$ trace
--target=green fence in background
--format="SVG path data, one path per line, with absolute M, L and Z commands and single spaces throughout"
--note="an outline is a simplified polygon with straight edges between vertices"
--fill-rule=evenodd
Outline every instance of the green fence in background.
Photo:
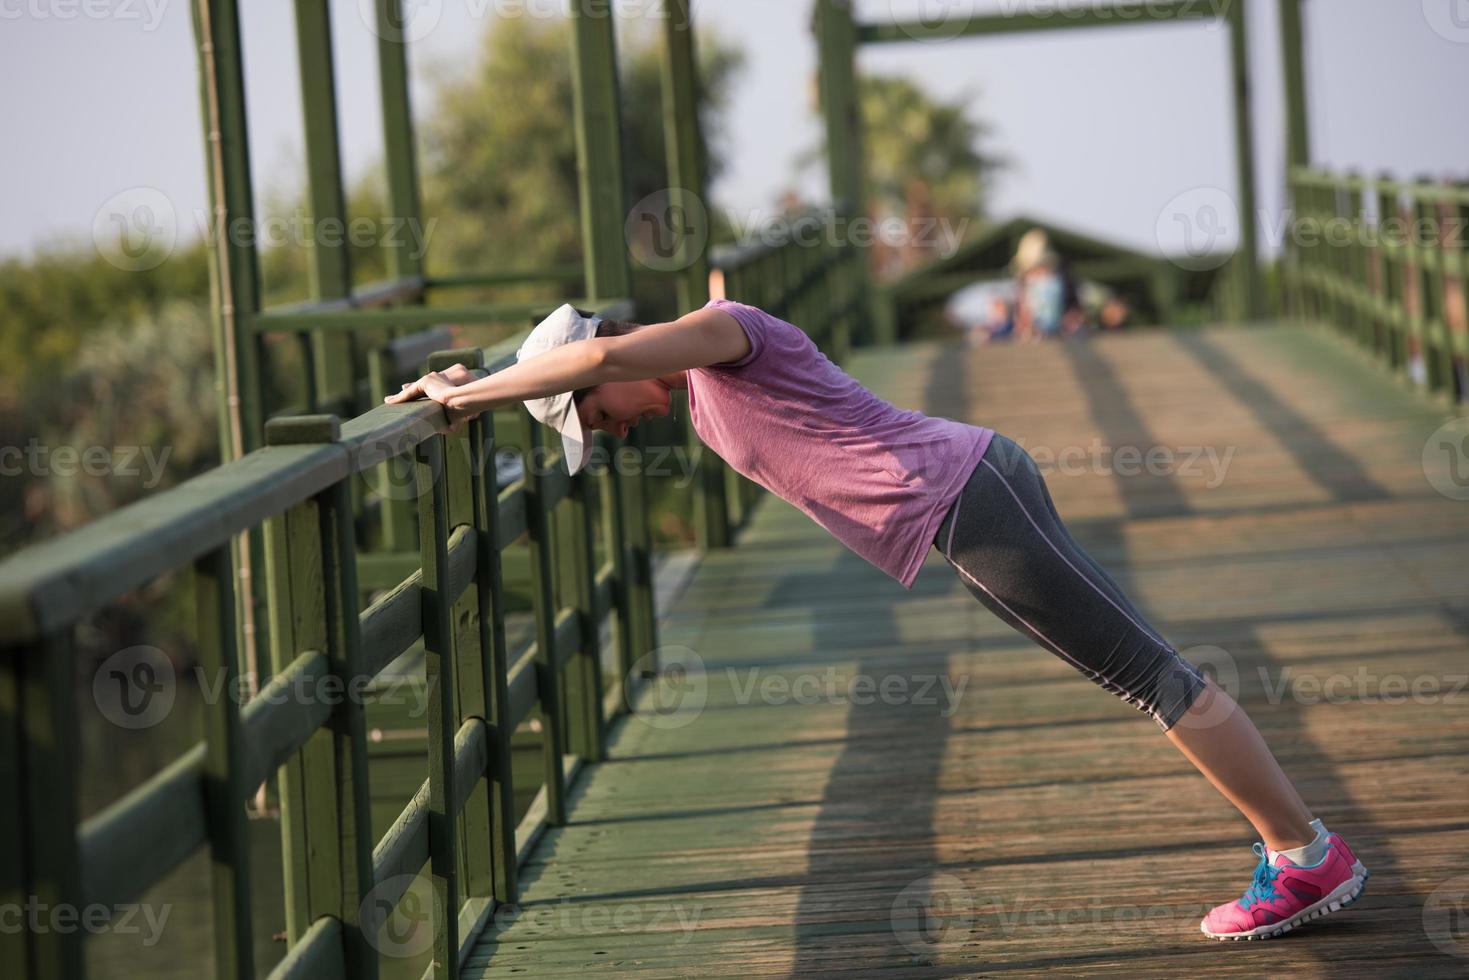
M 1330 323 L 1380 357 L 1391 368 L 1445 401 L 1456 403 L 1469 399 L 1469 309 L 1469 186 L 1336 174 L 1296 167 L 1289 178 L 1295 213 L 1285 259 L 1286 309 L 1291 314 Z

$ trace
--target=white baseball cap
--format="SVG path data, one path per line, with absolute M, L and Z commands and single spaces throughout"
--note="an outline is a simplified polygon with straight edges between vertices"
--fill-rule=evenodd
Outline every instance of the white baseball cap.
M 576 474 L 587 460 L 586 444 L 588 440 L 573 399 L 573 391 L 551 396 L 527 400 L 523 403 L 533 417 L 561 434 L 569 474 Z M 566 304 L 559 308 L 535 327 L 515 354 L 518 362 L 546 353 L 564 344 L 594 337 L 601 317 L 583 317 L 573 306 Z

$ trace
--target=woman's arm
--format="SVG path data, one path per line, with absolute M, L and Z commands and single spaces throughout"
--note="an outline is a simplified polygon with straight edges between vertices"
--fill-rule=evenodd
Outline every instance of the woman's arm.
M 505 405 L 616 381 L 637 381 L 741 358 L 750 352 L 750 342 L 735 317 L 719 309 L 700 309 L 669 323 L 650 324 L 622 337 L 594 338 L 568 343 L 467 384 L 433 372 L 386 399 L 391 404 L 426 396 L 444 405 L 451 419 L 456 422 Z

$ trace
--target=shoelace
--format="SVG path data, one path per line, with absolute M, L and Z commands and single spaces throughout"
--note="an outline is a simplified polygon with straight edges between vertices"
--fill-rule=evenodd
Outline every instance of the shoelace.
M 1271 865 L 1261 842 L 1257 842 L 1251 846 L 1253 850 L 1260 858 L 1260 863 L 1256 866 L 1252 882 L 1240 900 L 1240 906 L 1247 909 L 1259 902 L 1279 897 L 1274 888 L 1274 883 L 1279 873 L 1279 869 Z

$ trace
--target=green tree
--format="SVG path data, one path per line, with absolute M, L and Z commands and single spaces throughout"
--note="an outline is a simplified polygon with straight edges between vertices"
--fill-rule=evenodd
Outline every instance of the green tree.
M 987 198 L 993 176 L 1007 164 L 1004 159 L 981 149 L 991 127 L 971 116 L 971 107 L 978 99 L 970 94 L 949 102 L 931 95 L 910 79 L 902 76 L 862 75 L 858 83 L 868 195 L 867 212 L 876 219 L 898 217 L 913 232 L 904 243 L 878 242 L 872 253 L 873 269 L 882 277 L 897 275 L 937 256 L 937 245 L 921 234 L 927 221 L 945 221 L 956 231 L 987 218 Z M 824 158 L 825 145 L 801 158 L 802 166 L 813 165 Z
M 425 212 L 435 219 L 428 257 L 436 274 L 534 268 L 579 262 L 581 253 L 576 150 L 571 114 L 573 99 L 569 23 L 563 20 L 524 18 L 501 21 L 484 39 L 483 55 L 469 71 L 439 82 L 435 109 L 423 126 Z M 648 31 L 624 31 L 621 46 L 625 198 L 629 204 L 668 186 L 661 109 L 660 37 Z M 705 134 L 718 131 L 731 82 L 742 64 L 742 54 L 708 35 L 699 37 L 702 129 Z M 640 308 L 646 318 L 671 313 L 670 292 L 659 279 L 635 270 Z M 710 180 L 719 175 L 719 155 L 705 151 Z

